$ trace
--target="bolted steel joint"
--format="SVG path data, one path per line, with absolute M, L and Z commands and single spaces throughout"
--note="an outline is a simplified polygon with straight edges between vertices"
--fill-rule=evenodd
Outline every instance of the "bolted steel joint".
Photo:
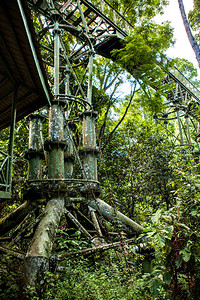
M 49 152 L 50 151 L 55 148 L 58 148 L 56 149 L 60 148 L 64 150 L 67 148 L 67 144 L 65 140 L 59 140 L 61 141 L 55 140 L 46 140 L 44 144 L 44 149 Z
M 25 159 L 29 160 L 33 158 L 38 157 L 43 160 L 44 160 L 45 156 L 44 158 L 44 154 L 43 150 L 39 151 L 35 151 L 35 150 L 30 149 L 26 151 L 25 155 Z
M 98 117 L 98 112 L 94 111 L 84 111 L 84 112 L 80 114 L 80 118 L 82 119 L 87 116 L 91 116 L 90 117 L 95 119 L 95 121 Z

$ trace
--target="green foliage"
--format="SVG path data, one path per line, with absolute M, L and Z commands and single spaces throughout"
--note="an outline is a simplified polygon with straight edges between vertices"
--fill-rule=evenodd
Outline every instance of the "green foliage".
M 193 30 L 197 32 L 196 33 L 195 37 L 198 42 L 199 42 L 200 38 L 199 32 L 200 16 L 200 4 L 199 0 L 193 0 L 194 5 L 194 9 L 191 11 L 190 11 L 188 16 L 190 24 Z
M 82 235 L 80 230 L 75 230 L 72 228 L 67 228 L 64 230 L 58 229 L 54 246 L 57 253 L 58 251 L 62 252 L 63 250 L 65 251 L 72 252 L 84 249 L 89 247 L 89 244 Z
M 162 67 L 167 68 L 169 63 L 164 60 L 164 51 L 173 43 L 172 38 L 172 30 L 168 23 L 158 25 L 151 22 L 144 22 L 140 26 L 136 27 L 132 36 L 128 36 L 123 42 L 122 48 L 118 50 L 113 50 L 112 54 L 119 64 L 129 72 L 141 86 L 141 90 L 143 90 L 143 102 L 151 104 L 145 104 L 149 109 L 155 113 L 160 111 L 162 106 L 163 100 L 166 96 L 167 88 L 163 83 L 165 76 L 165 74 Z
M 12 257 L 8 255 L 1 255 L 0 262 L 0 297 L 2 300 L 13 299 L 20 299 L 20 293 L 22 297 L 22 294 L 20 291 L 23 284 L 23 269 L 21 264 Z
M 191 170 L 183 170 L 182 166 L 182 174 L 181 183 L 177 190 L 178 199 L 176 204 L 170 210 L 159 209 L 152 215 L 151 222 L 152 222 L 145 234 L 148 238 L 150 242 L 156 249 L 155 262 L 161 273 L 165 284 L 170 284 L 171 288 L 171 296 L 173 299 L 177 297 L 184 297 L 184 299 L 195 299 L 199 298 L 200 292 L 198 285 L 199 261 L 199 249 L 200 237 L 197 231 L 199 224 L 197 224 L 195 215 L 199 213 L 199 186 L 195 184 L 191 191 L 191 188 L 194 183 L 194 177 L 196 182 L 199 181 L 198 176 L 189 175 Z
M 134 2 L 130 0 L 109 0 L 106 2 L 108 2 L 116 9 L 121 12 L 122 15 L 125 15 L 126 18 L 133 26 L 143 21 L 144 19 L 151 20 L 155 15 L 163 12 L 163 7 L 169 2 L 165 0 L 155 0 L 151 1 L 147 0 L 142 1 L 138 0 L 134 1 Z
M 141 283 L 137 285 L 137 284 L 134 280 L 135 275 L 131 278 L 127 278 L 126 274 L 121 271 L 120 262 L 115 261 L 113 260 L 111 264 L 107 261 L 107 266 L 105 262 L 99 262 L 97 261 L 92 264 L 89 260 L 84 259 L 84 260 L 79 259 L 77 262 L 66 262 L 65 264 L 66 272 L 62 275 L 47 274 L 47 281 L 48 287 L 44 296 L 44 299 L 71 299 L 75 300 L 82 299 L 99 299 L 145 299 L 152 299 L 148 289 L 144 289 Z M 103 258 L 106 261 L 110 254 Z
M 136 97 L 137 102 L 131 107 L 126 119 L 115 134 L 104 155 L 106 162 L 106 168 L 109 180 L 104 187 L 103 194 L 104 200 L 109 202 L 116 207 L 144 226 L 148 230 L 138 239 L 149 242 L 144 245 L 155 248 L 155 255 L 153 271 L 151 275 L 140 276 L 137 280 L 137 284 L 146 284 L 154 297 L 161 299 L 198 299 L 200 293 L 198 285 L 200 266 L 199 237 L 199 208 L 200 194 L 199 161 L 188 147 L 181 147 L 171 142 L 169 138 L 160 127 L 147 119 L 142 120 L 141 116 L 142 110 L 139 101 Z M 101 182 L 107 182 L 102 169 L 101 170 Z M 113 191 L 110 197 L 109 188 Z M 138 250 L 133 250 L 134 254 Z
M 136 28 L 133 36 L 128 36 L 123 43 L 123 48 L 119 50 L 113 50 L 113 54 L 117 59 L 117 61 L 133 75 L 136 79 L 141 80 L 145 83 L 157 85 L 161 86 L 160 82 L 164 76 L 163 70 L 159 67 L 157 63 L 161 54 L 169 47 L 172 42 L 172 30 L 168 23 L 162 25 L 158 25 L 148 22 L 150 23 L 144 23 L 139 27 Z

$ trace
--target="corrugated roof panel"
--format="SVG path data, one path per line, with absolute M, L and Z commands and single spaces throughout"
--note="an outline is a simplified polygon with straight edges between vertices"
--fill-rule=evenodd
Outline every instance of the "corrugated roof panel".
M 11 117 L 11 111 L 13 96 L 14 85 L 18 85 L 17 106 L 17 120 L 18 120 L 37 109 L 49 104 L 38 71 L 27 34 L 27 33 L 18 4 L 18 0 L 0 1 L 0 129 L 10 125 Z M 50 95 L 47 79 L 40 55 L 39 44 L 37 43 L 31 18 L 30 17 L 30 13 L 25 0 L 21 1 L 33 42 L 33 43 L 47 89 Z

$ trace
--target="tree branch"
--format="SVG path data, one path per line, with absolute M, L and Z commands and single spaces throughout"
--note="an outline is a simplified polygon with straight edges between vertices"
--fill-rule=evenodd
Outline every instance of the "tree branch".
M 0 237 L 9 231 L 21 222 L 32 210 L 36 209 L 37 205 L 37 203 L 33 201 L 27 201 L 24 203 L 16 209 L 8 214 L 8 215 L 1 219 L 0 220 Z
M 89 248 L 77 251 L 78 252 L 70 253 L 66 253 L 58 255 L 58 259 L 61 260 L 67 257 L 71 257 L 69 258 L 76 256 L 74 257 L 81 255 L 88 255 L 92 253 L 97 252 L 97 251 L 102 252 L 106 250 L 108 250 L 112 248 L 123 247 L 123 245 L 125 245 L 129 243 L 131 243 L 135 241 L 135 238 L 133 238 L 126 240 L 117 242 L 104 245 L 97 247 Z
M 183 2 L 182 0 L 178 0 L 179 6 L 179 7 L 181 14 L 185 29 L 189 40 L 194 52 L 195 52 L 196 58 L 198 62 L 200 68 L 200 49 L 193 35 L 187 18 L 184 7 Z
M 115 127 L 111 132 L 102 149 L 102 151 L 104 150 L 112 138 L 112 137 L 114 133 L 123 121 L 128 111 L 134 97 L 135 93 L 135 87 L 134 90 L 133 94 L 132 94 L 129 102 L 124 114 L 118 123 Z M 136 88 L 136 85 L 135 86 Z

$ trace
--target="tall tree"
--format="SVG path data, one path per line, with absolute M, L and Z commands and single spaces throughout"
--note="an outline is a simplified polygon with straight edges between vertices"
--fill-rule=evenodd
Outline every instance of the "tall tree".
M 188 38 L 193 49 L 195 53 L 197 61 L 198 61 L 199 66 L 200 68 L 200 49 L 193 35 L 187 18 L 184 7 L 183 2 L 182 0 L 178 0 L 180 10 L 183 21 Z

